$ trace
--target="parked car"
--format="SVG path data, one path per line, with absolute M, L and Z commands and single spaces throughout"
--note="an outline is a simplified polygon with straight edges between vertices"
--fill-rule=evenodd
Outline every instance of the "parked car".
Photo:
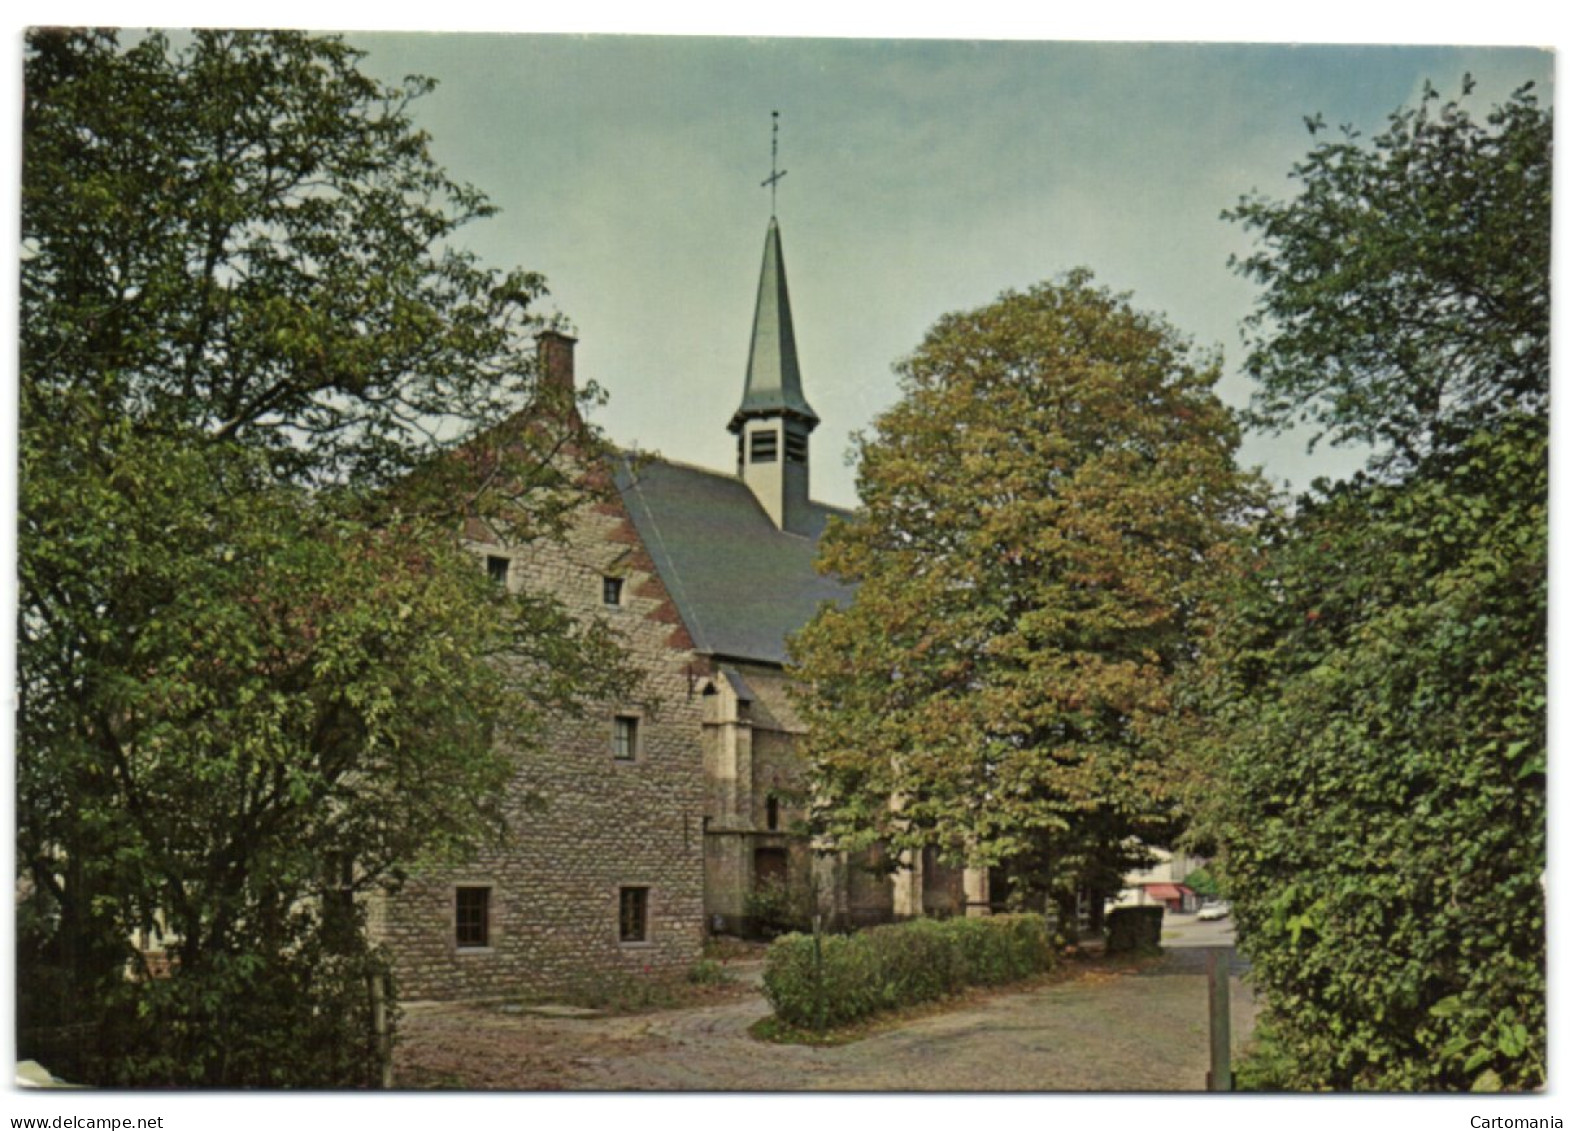
M 1230 914 L 1230 905 L 1226 902 L 1216 902 L 1203 907 L 1197 914 L 1198 921 L 1213 921 L 1225 919 Z

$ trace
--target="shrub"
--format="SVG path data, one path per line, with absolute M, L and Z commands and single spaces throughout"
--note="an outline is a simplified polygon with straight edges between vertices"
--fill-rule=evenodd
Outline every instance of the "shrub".
M 879 927 L 851 936 L 821 936 L 817 958 L 815 937 L 797 933 L 775 940 L 767 951 L 764 989 L 778 1019 L 790 1025 L 819 1030 L 851 1022 L 878 1011 L 934 1000 L 970 985 L 1000 985 L 1050 969 L 1056 960 L 1043 919 L 1033 915 L 1012 915 L 973 919 L 925 920 Z
M 744 911 L 753 931 L 768 938 L 792 931 L 805 929 L 810 917 L 806 889 L 781 879 L 769 879 L 762 883 L 746 896 Z
M 689 968 L 686 975 L 687 981 L 694 985 L 719 985 L 731 981 L 731 977 L 717 960 L 706 958 L 696 963 Z
M 1106 954 L 1156 951 L 1160 946 L 1164 908 L 1160 906 L 1142 906 L 1138 907 L 1119 907 L 1110 912 L 1106 921 Z
M 387 956 L 372 950 L 340 955 L 324 951 L 314 936 L 290 953 L 266 957 L 251 953 L 215 956 L 199 968 L 179 967 L 169 977 L 121 983 L 95 1021 L 93 1043 L 47 1066 L 59 1076 L 104 1087 L 361 1088 L 378 1086 L 383 1060 L 372 1034 L 369 977 L 389 979 Z M 399 1014 L 390 978 L 386 1004 L 390 1034 L 396 1028 Z

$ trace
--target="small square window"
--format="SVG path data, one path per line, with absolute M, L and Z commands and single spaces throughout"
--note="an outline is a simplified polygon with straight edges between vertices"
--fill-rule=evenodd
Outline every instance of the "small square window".
M 613 729 L 613 754 L 615 759 L 621 761 L 634 761 L 638 751 L 638 718 L 634 716 L 619 715 L 615 717 Z
M 508 558 L 495 555 L 488 555 L 486 561 L 489 578 L 494 582 L 500 585 L 506 585 L 508 577 L 510 563 Z
M 619 942 L 630 943 L 647 942 L 649 937 L 648 911 L 649 907 L 649 889 L 645 887 L 625 887 L 620 889 L 619 910 Z
M 609 606 L 618 606 L 622 605 L 623 579 L 618 577 L 606 576 L 603 580 L 603 604 Z
M 489 947 L 489 921 L 490 887 L 460 887 L 456 889 L 455 910 L 455 945 L 461 949 L 478 949 Z

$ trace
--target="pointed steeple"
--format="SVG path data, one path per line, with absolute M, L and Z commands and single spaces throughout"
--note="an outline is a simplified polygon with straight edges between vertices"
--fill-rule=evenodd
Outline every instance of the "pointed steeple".
M 777 528 L 802 535 L 811 532 L 816 517 L 809 500 L 809 438 L 820 420 L 803 396 L 778 225 L 773 215 L 768 226 L 743 400 L 728 427 L 737 437 L 738 475 L 745 481 Z
M 800 420 L 810 432 L 820 420 L 803 395 L 778 223 L 773 215 L 768 226 L 756 304 L 753 332 L 743 398 L 729 425 L 729 430 L 738 434 L 747 420 L 766 417 L 787 416 Z

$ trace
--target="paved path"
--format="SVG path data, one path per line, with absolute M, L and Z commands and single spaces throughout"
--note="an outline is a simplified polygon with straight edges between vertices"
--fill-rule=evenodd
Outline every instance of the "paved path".
M 828 1048 L 768 1044 L 749 1038 L 747 1028 L 769 1010 L 757 995 L 725 1004 L 637 1016 L 578 1020 L 509 1016 L 481 1010 L 415 1011 L 406 1019 L 406 1065 L 401 1082 L 469 1087 L 731 1091 L 1154 1091 L 1201 1090 L 1208 1063 L 1205 950 L 1178 946 L 1154 962 L 1089 966 L 1069 981 L 1020 992 L 1005 992 L 951 1012 L 930 1016 L 846 1045 Z M 1237 1043 L 1248 1033 L 1255 1009 L 1237 978 L 1232 990 Z

